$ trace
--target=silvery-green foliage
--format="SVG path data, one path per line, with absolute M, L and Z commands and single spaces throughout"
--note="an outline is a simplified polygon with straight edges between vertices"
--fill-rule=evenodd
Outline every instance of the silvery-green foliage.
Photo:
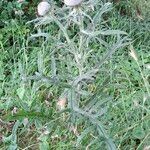
M 70 109 L 71 115 L 70 119 L 73 123 L 78 122 L 78 119 L 83 121 L 88 120 L 90 125 L 90 130 L 85 129 L 81 135 L 78 139 L 77 146 L 87 133 L 93 131 L 91 130 L 96 130 L 98 137 L 102 137 L 106 144 L 108 149 L 116 149 L 115 145 L 111 138 L 107 134 L 105 129 L 100 121 L 100 116 L 106 114 L 107 108 L 104 104 L 111 98 L 103 96 L 101 98 L 97 98 L 94 94 L 87 89 L 88 85 L 94 81 L 97 75 L 100 71 L 102 66 L 109 57 L 118 49 L 127 45 L 128 45 L 127 33 L 119 30 L 112 30 L 106 25 L 107 19 L 104 19 L 104 15 L 112 9 L 112 3 L 105 3 L 100 0 L 89 0 L 84 2 L 78 7 L 69 7 L 65 5 L 61 8 L 55 5 L 54 1 L 50 1 L 51 9 L 48 14 L 43 17 L 37 18 L 27 23 L 34 23 L 37 29 L 38 33 L 31 36 L 30 40 L 37 37 L 46 37 L 46 41 L 52 41 L 50 50 L 51 56 L 51 77 L 44 77 L 42 73 L 43 73 L 42 65 L 39 64 L 42 62 L 41 55 L 39 55 L 38 64 L 39 73 L 36 73 L 34 78 L 38 78 L 47 80 L 51 85 L 53 83 L 48 81 L 56 77 L 59 84 L 64 77 L 66 83 L 68 87 L 64 89 L 60 97 L 67 97 L 68 103 L 68 108 Z M 49 24 L 53 24 L 54 26 L 58 27 L 58 33 L 54 36 L 49 33 L 45 33 L 44 27 Z M 66 64 L 65 73 L 64 75 L 59 68 L 59 65 L 62 61 Z M 100 51 L 102 52 L 98 59 L 94 56 Z M 97 45 L 98 47 L 95 52 L 92 45 Z M 85 101 L 88 100 L 85 105 L 81 105 L 81 101 Z M 64 58 L 62 60 L 58 55 Z M 93 96 L 93 98 L 88 98 Z M 92 145 L 92 141 L 90 144 Z
M 18 127 L 19 127 L 21 123 L 18 121 L 17 120 L 12 129 L 12 134 L 7 137 L 3 137 L 3 142 L 5 143 L 9 143 L 8 146 L 8 150 L 16 150 L 18 148 L 17 141 L 17 133 Z

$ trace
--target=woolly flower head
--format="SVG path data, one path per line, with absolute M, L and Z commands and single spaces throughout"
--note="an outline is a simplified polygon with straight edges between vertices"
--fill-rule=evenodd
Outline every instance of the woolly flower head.
M 39 16 L 45 16 L 50 10 L 50 4 L 48 2 L 44 1 L 43 1 L 39 3 L 37 7 L 37 11 Z
M 73 7 L 78 5 L 83 1 L 81 0 L 64 0 L 64 3 L 68 6 L 69 6 Z

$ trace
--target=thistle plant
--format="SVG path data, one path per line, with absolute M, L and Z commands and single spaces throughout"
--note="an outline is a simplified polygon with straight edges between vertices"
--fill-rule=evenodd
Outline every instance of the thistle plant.
M 86 147 L 89 147 L 93 144 L 97 143 L 101 140 L 104 142 L 108 149 L 112 150 L 116 149 L 115 143 L 113 141 L 109 136 L 101 121 L 100 120 L 102 115 L 105 115 L 107 109 L 105 106 L 105 101 L 95 96 L 95 91 L 89 90 L 89 86 L 94 83 L 96 79 L 99 75 L 103 69 L 102 69 L 105 64 L 115 51 L 129 44 L 127 33 L 119 30 L 110 30 L 107 24 L 106 25 L 107 19 L 103 17 L 106 13 L 112 9 L 112 3 L 104 3 L 100 0 L 76 1 L 70 0 L 65 0 L 63 7 L 58 7 L 53 1 L 47 2 L 49 11 L 42 8 L 44 10 L 37 10 L 43 15 L 27 23 L 34 23 L 38 33 L 31 35 L 30 40 L 34 38 L 40 37 L 44 37 L 45 41 L 42 45 L 49 44 L 50 49 L 51 65 L 50 76 L 46 76 L 42 70 L 44 68 L 38 67 L 39 72 L 37 72 L 34 78 L 42 79 L 52 85 L 56 85 L 60 91 L 59 92 L 59 100 L 57 103 L 63 105 L 61 111 L 64 112 L 65 110 L 70 113 L 69 117 L 64 115 L 63 117 L 67 120 L 70 126 L 77 126 L 83 124 L 85 125 L 85 130 L 78 136 L 77 141 L 77 147 L 86 134 L 93 132 L 98 137 L 91 141 L 91 143 Z M 54 35 L 45 31 L 49 24 L 57 28 L 57 33 Z M 62 63 L 64 67 L 62 72 L 62 68 L 61 70 Z

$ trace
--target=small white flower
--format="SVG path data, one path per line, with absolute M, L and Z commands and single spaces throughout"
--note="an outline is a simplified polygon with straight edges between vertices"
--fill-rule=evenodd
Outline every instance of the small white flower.
M 39 3 L 37 7 L 37 11 L 39 16 L 43 16 L 47 14 L 50 10 L 50 4 L 47 2 L 45 1 L 43 1 Z
M 73 7 L 78 5 L 83 1 L 81 0 L 64 0 L 64 3 L 69 6 Z

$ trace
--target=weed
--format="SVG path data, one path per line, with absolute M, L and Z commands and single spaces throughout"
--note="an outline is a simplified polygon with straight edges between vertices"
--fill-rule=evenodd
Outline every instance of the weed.
M 136 17 L 136 8 L 128 1 L 126 6 L 121 0 L 122 5 L 127 11 L 130 4 L 132 16 L 118 14 L 118 9 L 113 9 L 111 4 L 97 0 L 95 1 L 84 1 L 79 7 L 67 7 L 62 3 L 50 1 L 51 8 L 49 13 L 45 16 L 33 20 L 25 24 L 27 17 L 26 15 L 13 17 L 8 15 L 9 11 L 6 3 L 1 17 L 4 24 L 1 29 L 0 40 L 0 47 L 1 51 L 0 62 L 0 113 L 1 117 L 0 124 L 0 149 L 69 149 L 144 149 L 149 148 L 149 105 L 149 32 L 149 25 L 146 11 L 141 10 L 142 20 Z M 29 7 L 28 15 L 31 12 L 35 13 L 36 8 Z M 14 2 L 10 2 L 13 7 L 18 8 Z M 134 42 L 131 42 L 128 38 L 127 32 Z M 10 12 L 15 11 L 11 6 Z M 127 44 L 134 45 L 128 48 Z M 141 8 L 147 8 L 143 6 L 139 3 Z M 128 51 L 132 51 L 131 56 Z M 125 32 L 118 30 L 119 29 L 124 30 Z M 18 9 L 22 9 L 23 5 Z

